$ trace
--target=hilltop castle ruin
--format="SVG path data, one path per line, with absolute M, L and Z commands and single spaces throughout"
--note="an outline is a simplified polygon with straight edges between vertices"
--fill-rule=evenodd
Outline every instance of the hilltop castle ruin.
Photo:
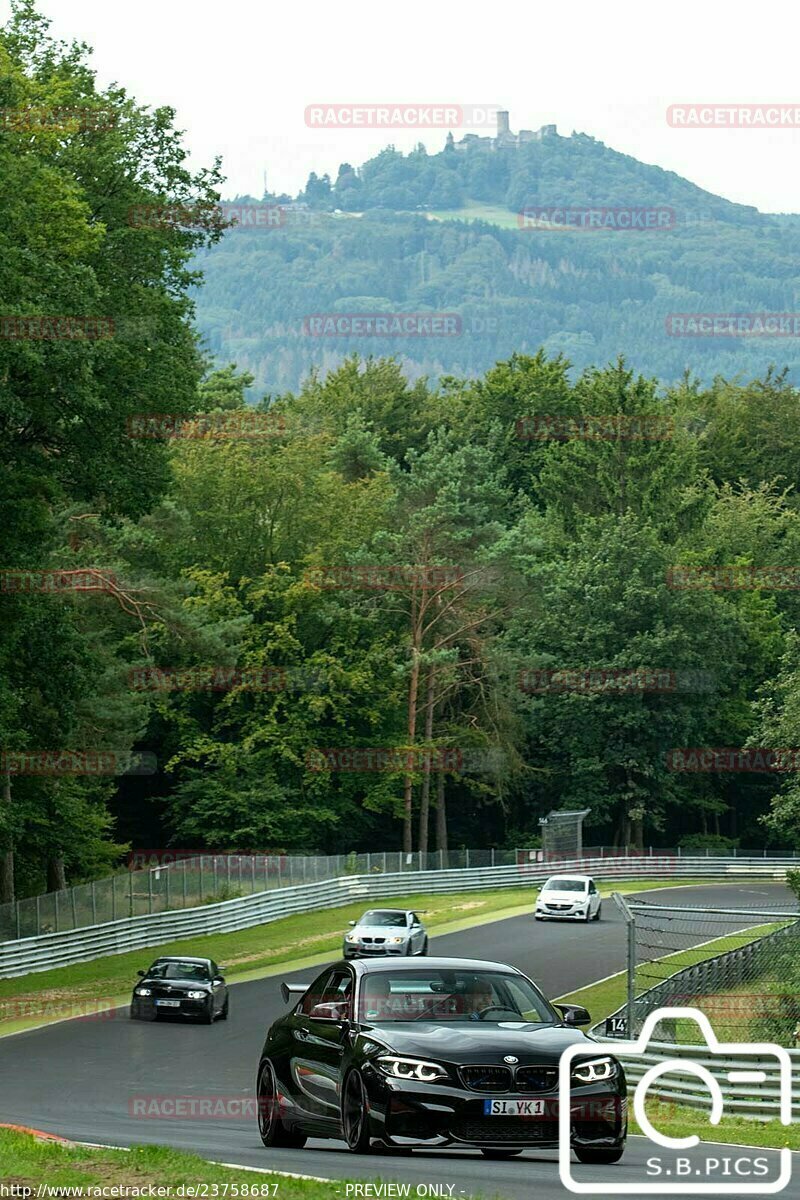
M 451 132 L 447 136 L 447 147 L 463 152 L 473 146 L 482 146 L 494 150 L 501 148 L 514 147 L 527 143 L 541 141 L 548 137 L 558 136 L 556 124 L 544 125 L 537 130 L 521 130 L 517 133 L 510 132 L 509 111 L 500 109 L 497 114 L 497 134 L 493 137 L 467 133 L 456 143 Z

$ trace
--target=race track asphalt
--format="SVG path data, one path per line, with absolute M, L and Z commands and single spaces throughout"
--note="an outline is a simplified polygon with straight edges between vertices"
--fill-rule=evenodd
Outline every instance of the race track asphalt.
M 230 1020 L 210 1027 L 176 1022 L 131 1023 L 124 1008 L 101 1017 L 76 1019 L 0 1039 L 0 1121 L 32 1126 L 79 1140 L 118 1146 L 147 1143 L 168 1144 L 220 1161 L 340 1180 L 377 1178 L 410 1183 L 412 1199 L 425 1194 L 420 1185 L 446 1184 L 442 1196 L 502 1196 L 514 1200 L 562 1200 L 569 1194 L 559 1180 L 556 1152 L 532 1149 L 508 1161 L 490 1162 L 474 1151 L 416 1151 L 409 1157 L 351 1155 L 340 1143 L 314 1140 L 303 1150 L 264 1150 L 252 1113 L 223 1119 L 149 1118 L 135 1115 L 137 1099 L 157 1097 L 223 1097 L 252 1104 L 254 1078 L 266 1027 L 284 1011 L 277 977 L 232 986 Z M 602 922 L 585 925 L 535 922 L 525 915 L 431 938 L 432 954 L 509 961 L 533 978 L 553 998 L 622 970 L 625 960 L 624 923 L 614 904 L 605 899 Z M 643 893 L 642 900 L 691 906 L 696 909 L 796 906 L 784 885 L 756 880 Z M 645 1161 L 660 1153 L 665 1171 L 669 1154 L 642 1138 L 632 1138 L 621 1164 L 603 1168 L 574 1165 L 578 1180 L 635 1185 L 653 1180 Z M 702 1155 L 736 1159 L 744 1151 L 705 1144 Z M 284 976 L 304 980 L 315 977 L 320 967 Z M 729 928 L 741 928 L 752 922 L 731 916 Z M 347 1197 L 344 1184 L 331 1183 L 331 1193 Z M 706 925 L 698 926 L 698 942 L 710 937 Z M 776 1152 L 759 1152 L 775 1166 Z M 735 1187 L 735 1173 L 723 1180 Z M 142 967 L 149 965 L 147 952 L 142 953 Z M 695 1163 L 697 1151 L 683 1153 Z

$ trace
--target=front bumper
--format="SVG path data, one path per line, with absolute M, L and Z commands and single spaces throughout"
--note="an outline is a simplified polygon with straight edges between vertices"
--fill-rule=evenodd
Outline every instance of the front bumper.
M 587 916 L 587 908 L 582 908 L 578 910 L 572 909 L 561 909 L 553 910 L 545 908 L 536 907 L 535 912 L 535 916 L 541 919 L 555 919 L 578 920 L 585 921 Z
M 374 1067 L 362 1071 L 368 1093 L 373 1136 L 393 1146 L 439 1146 L 454 1144 L 491 1147 L 503 1145 L 553 1147 L 558 1145 L 559 1097 L 557 1089 L 546 1093 L 479 1093 L 444 1082 L 431 1084 L 388 1078 Z M 571 1114 L 571 1146 L 615 1148 L 624 1144 L 627 1128 L 627 1100 L 624 1075 L 619 1080 L 583 1087 L 573 1087 L 569 1101 Z M 538 1117 L 486 1116 L 483 1102 L 498 1099 L 542 1099 L 545 1113 Z
M 193 1000 L 186 998 L 179 998 L 177 1005 L 168 1005 L 158 1004 L 157 1001 L 166 997 L 143 997 L 133 996 L 131 1003 L 131 1016 L 143 1019 L 152 1019 L 158 1016 L 176 1016 L 197 1017 L 208 1011 L 211 1002 L 209 997 L 199 1000 Z
M 408 942 L 397 945 L 389 945 L 385 944 L 377 946 L 372 945 L 346 944 L 343 948 L 343 957 L 347 959 L 358 957 L 373 957 L 406 956 L 408 951 Z

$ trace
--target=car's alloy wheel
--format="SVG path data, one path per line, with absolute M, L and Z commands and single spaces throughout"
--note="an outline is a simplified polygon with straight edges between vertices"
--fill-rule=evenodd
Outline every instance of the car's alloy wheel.
M 276 1098 L 277 1091 L 273 1066 L 269 1060 L 263 1060 L 260 1064 L 257 1083 L 257 1100 L 259 1133 L 263 1144 L 267 1147 L 303 1148 L 308 1138 L 304 1134 L 288 1130 L 281 1119 Z
M 219 1015 L 219 1020 L 227 1020 L 229 1012 L 229 996 L 227 995 L 222 1009 Z
M 348 1076 L 345 1083 L 342 1106 L 342 1125 L 344 1136 L 350 1150 L 355 1153 L 365 1154 L 370 1152 L 371 1140 L 369 1130 L 369 1117 L 367 1109 L 366 1094 L 362 1078 L 358 1070 L 352 1070 Z
M 426 935 L 422 947 L 419 953 L 421 957 L 422 956 L 426 956 L 428 952 L 428 939 Z
M 209 997 L 208 1002 L 201 1013 L 199 1018 L 201 1023 L 208 1024 L 212 1024 L 214 1020 L 214 1016 L 213 997 Z
M 602 906 L 602 904 L 600 904 L 595 915 L 594 920 L 599 921 L 601 916 Z
M 611 1149 L 605 1148 L 573 1147 L 575 1151 L 576 1156 L 581 1163 L 588 1164 L 612 1164 L 617 1162 L 622 1158 L 624 1151 L 624 1146 Z
M 515 1148 L 481 1148 L 481 1152 L 486 1158 L 496 1160 L 508 1158 L 522 1153 L 523 1147 Z

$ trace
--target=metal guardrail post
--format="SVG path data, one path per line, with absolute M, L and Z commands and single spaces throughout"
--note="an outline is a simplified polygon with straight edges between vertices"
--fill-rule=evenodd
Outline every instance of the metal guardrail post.
M 617 892 L 612 892 L 612 898 L 621 911 L 626 922 L 627 932 L 627 950 L 626 959 L 627 981 L 626 1018 L 626 1036 L 630 1039 L 635 1038 L 634 1014 L 636 973 L 636 934 L 635 915 L 623 897 Z
M 91 881 L 91 895 L 92 917 L 93 924 L 97 924 L 97 916 L 96 893 L 95 882 Z

